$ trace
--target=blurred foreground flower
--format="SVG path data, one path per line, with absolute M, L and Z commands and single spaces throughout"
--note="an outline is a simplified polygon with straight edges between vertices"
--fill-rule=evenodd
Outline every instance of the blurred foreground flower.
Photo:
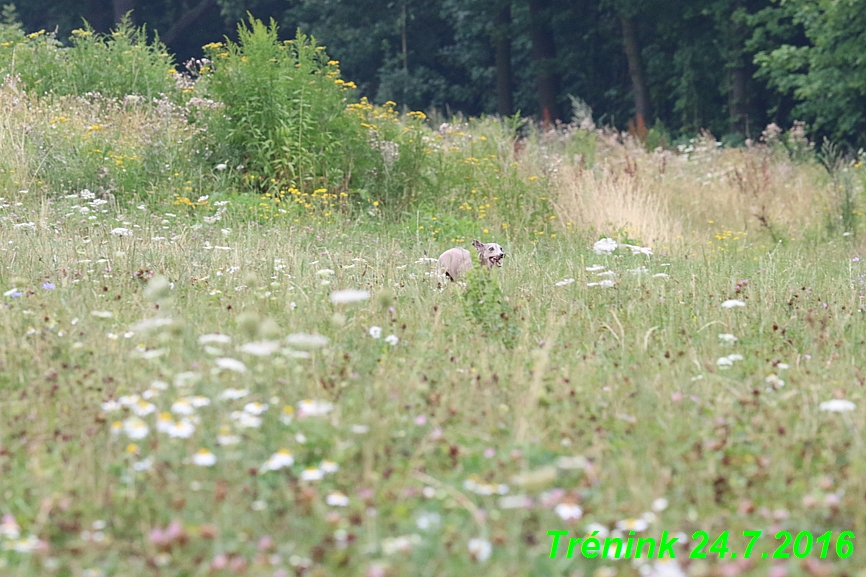
M 333 291 L 330 295 L 330 299 L 333 304 L 345 304 L 365 301 L 370 298 L 370 291 L 351 289 L 343 290 Z
M 208 467 L 212 466 L 217 462 L 217 458 L 212 452 L 207 449 L 202 448 L 198 450 L 192 458 L 192 461 L 194 465 Z

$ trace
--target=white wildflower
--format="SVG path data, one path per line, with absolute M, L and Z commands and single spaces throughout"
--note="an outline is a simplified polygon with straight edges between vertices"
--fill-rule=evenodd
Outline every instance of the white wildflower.
M 194 413 L 194 408 L 191 402 L 186 398 L 181 398 L 174 402 L 171 407 L 171 412 L 181 415 L 190 415 Z
M 202 448 L 198 450 L 192 458 L 193 465 L 208 467 L 212 466 L 217 462 L 217 458 L 212 452 L 207 449 Z
M 265 472 L 278 470 L 283 468 L 290 467 L 294 464 L 294 459 L 292 453 L 286 449 L 281 449 L 273 454 L 260 468 L 260 472 Z
M 137 417 L 130 417 L 124 421 L 123 426 L 124 433 L 131 439 L 137 440 L 146 437 L 150 430 L 147 424 L 141 419 Z
M 181 438 L 185 439 L 191 437 L 197 427 L 188 419 L 184 418 L 177 422 L 171 424 L 166 431 L 171 438 Z
M 440 525 L 441 521 L 441 516 L 435 512 L 421 512 L 416 519 L 416 526 L 420 529 L 425 531 Z
M 474 538 L 469 540 L 468 547 L 469 552 L 473 559 L 479 562 L 484 562 L 488 560 L 492 553 L 492 547 L 490 542 L 482 538 Z
M 582 517 L 583 513 L 582 509 L 576 504 L 560 503 L 556 505 L 554 510 L 557 515 L 564 520 L 568 521 L 571 520 L 578 520 Z
M 726 333 L 721 333 L 717 335 L 719 339 L 722 343 L 732 345 L 736 343 L 738 339 L 735 335 Z
M 649 526 L 646 520 L 642 518 L 630 518 L 616 522 L 616 528 L 621 531 L 633 531 L 638 532 L 645 531 Z
M 220 399 L 225 400 L 237 400 L 249 395 L 249 389 L 242 389 L 228 388 L 223 391 L 219 396 Z
M 131 406 L 132 410 L 137 416 L 142 417 L 149 415 L 155 412 L 156 408 L 153 404 L 143 400 Z
M 329 493 L 326 497 L 326 504 L 330 506 L 334 506 L 345 507 L 349 505 L 349 499 L 346 495 L 338 491 L 334 491 Z
M 279 342 L 275 341 L 260 341 L 258 342 L 252 342 L 244 344 L 240 348 L 243 352 L 261 357 L 268 356 L 279 350 L 281 346 Z
M 383 539 L 381 546 L 383 554 L 387 556 L 400 552 L 406 553 L 411 551 L 413 546 L 421 543 L 421 536 L 413 533 L 412 535 L 393 537 Z
M 565 279 L 554 283 L 554 286 L 560 287 L 561 286 L 565 286 L 571 284 L 575 282 L 575 278 L 567 278 Z
M 305 399 L 298 404 L 298 413 L 299 417 L 323 416 L 329 413 L 333 410 L 333 404 L 329 402 Z
M 381 336 L 382 331 L 381 327 L 377 326 L 372 326 L 369 330 L 369 335 L 373 338 L 378 340 Z
M 327 337 L 317 334 L 295 333 L 287 336 L 285 341 L 288 345 L 300 348 L 315 348 L 322 347 L 328 344 L 329 341 Z
M 259 416 L 253 415 L 245 411 L 234 411 L 229 415 L 241 426 L 247 428 L 258 428 L 262 425 L 262 420 Z
M 300 479 L 304 481 L 318 481 L 324 479 L 324 473 L 321 469 L 314 467 L 308 467 L 300 474 Z
M 122 405 L 118 401 L 114 400 L 109 400 L 101 404 L 101 407 L 104 412 L 112 412 L 116 411 L 120 409 Z
M 216 365 L 221 369 L 228 370 L 240 373 L 244 373 L 247 372 L 247 367 L 242 361 L 232 358 L 220 357 L 215 360 Z
M 249 402 L 244 407 L 244 412 L 249 414 L 258 416 L 265 412 L 268 408 L 268 404 L 264 404 L 259 402 Z
M 392 346 L 396 346 L 399 342 L 399 338 L 395 335 L 394 334 L 390 334 L 385 338 L 385 342 L 390 345 Z
M 231 341 L 231 337 L 227 335 L 221 334 L 206 334 L 199 336 L 198 343 L 202 345 L 209 344 L 229 344 Z
M 282 424 L 289 425 L 293 421 L 294 413 L 294 408 L 290 405 L 285 405 L 282 410 L 279 419 Z
M 343 304 L 361 302 L 368 300 L 370 297 L 370 291 L 351 289 L 347 289 L 345 290 L 341 290 L 333 291 L 330 295 L 330 301 L 334 304 Z
M 133 231 L 127 228 L 119 227 L 111 230 L 110 233 L 115 236 L 133 236 Z
M 819 404 L 819 410 L 831 412 L 845 412 L 852 411 L 857 407 L 854 403 L 848 400 L 836 399 L 823 402 Z
M 602 255 L 610 255 L 616 250 L 618 246 L 617 242 L 613 239 L 609 238 L 603 238 L 595 243 L 593 246 L 593 250 L 595 254 Z
M 746 303 L 739 299 L 731 299 L 724 301 L 721 305 L 722 308 L 731 309 L 737 307 L 745 307 Z

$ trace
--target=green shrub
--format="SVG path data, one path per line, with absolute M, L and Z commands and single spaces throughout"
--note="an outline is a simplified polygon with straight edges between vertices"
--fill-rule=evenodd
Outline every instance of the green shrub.
M 72 32 L 71 46 L 65 47 L 50 33 L 40 31 L 25 35 L 18 24 L 10 23 L 0 25 L 0 76 L 11 74 L 17 75 L 23 89 L 41 94 L 68 95 L 83 95 L 89 93 L 99 93 L 107 97 L 118 98 L 131 94 L 151 98 L 163 94 L 175 93 L 179 77 L 165 46 L 157 39 L 149 43 L 145 27 L 135 27 L 125 18 L 110 34 L 98 34 L 88 25 Z
M 339 63 L 330 59 L 314 39 L 299 32 L 294 40 L 279 41 L 276 23 L 267 25 L 251 17 L 238 28 L 238 42 L 214 43 L 204 46 L 207 58 L 200 71 L 201 88 L 195 90 L 225 104 L 224 113 L 209 117 L 208 127 L 215 139 L 225 143 L 232 166 L 243 165 L 242 187 L 264 192 L 278 204 L 287 200 L 282 206 L 304 211 L 321 211 L 328 216 L 335 210 L 359 205 L 388 208 L 392 214 L 399 214 L 416 200 L 427 163 L 423 138 L 423 113 L 411 113 L 401 120 L 390 103 L 378 108 L 365 101 L 352 102 L 351 95 L 355 85 L 340 78 Z
M 306 191 L 321 187 L 336 188 L 348 178 L 343 169 L 343 151 L 345 139 L 359 138 L 361 121 L 346 111 L 346 91 L 355 86 L 340 79 L 336 61 L 329 61 L 322 47 L 316 46 L 315 39 L 299 33 L 294 41 L 279 42 L 275 22 L 268 26 L 250 17 L 249 25 L 242 23 L 238 26 L 239 42 L 210 43 L 204 47 L 211 64 L 201 69 L 205 92 L 225 105 L 224 123 L 213 122 L 211 129 L 223 132 L 234 160 L 244 165 L 246 184 L 270 191 L 294 187 Z

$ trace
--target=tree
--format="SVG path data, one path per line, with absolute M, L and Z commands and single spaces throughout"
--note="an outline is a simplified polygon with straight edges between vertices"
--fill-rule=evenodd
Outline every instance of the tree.
M 497 112 L 502 117 L 511 116 L 514 112 L 512 58 L 511 26 L 512 21 L 510 0 L 502 4 L 499 9 L 494 22 L 493 37 L 495 48 L 496 90 Z
M 831 138 L 853 140 L 864 143 L 866 131 L 866 59 L 862 58 L 866 42 L 866 0 L 790 0 L 763 9 L 752 18 L 754 31 L 751 43 L 753 47 L 761 47 L 754 59 L 759 67 L 758 75 L 780 94 L 794 97 L 793 117 L 809 122 L 813 131 Z
M 537 90 L 542 119 L 545 125 L 560 118 L 558 99 L 560 95 L 561 83 L 556 52 L 556 45 L 551 24 L 551 0 L 528 0 L 530 21 L 530 34 L 532 45 L 532 52 L 535 68 Z
M 639 125 L 649 121 L 652 117 L 651 104 L 641 52 L 641 45 L 638 34 L 637 17 L 640 12 L 640 5 L 632 0 L 618 0 L 615 5 L 621 24 L 624 53 L 627 59 L 629 74 L 631 81 L 635 105 L 635 113 Z

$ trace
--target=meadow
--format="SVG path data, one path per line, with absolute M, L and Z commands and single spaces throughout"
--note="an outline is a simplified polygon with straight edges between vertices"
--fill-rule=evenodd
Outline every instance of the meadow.
M 163 97 L 133 90 L 42 93 L 25 78 L 7 75 L 0 99 L 0 574 L 90 577 L 118 575 L 410 575 L 595 576 L 863 575 L 866 478 L 863 414 L 866 277 L 862 222 L 864 171 L 857 156 L 810 144 L 799 126 L 783 131 L 772 125 L 748 147 L 726 149 L 709 134 L 655 147 L 630 134 L 596 126 L 578 106 L 573 124 L 547 129 L 514 119 L 449 119 L 351 100 L 335 64 L 299 39 L 289 60 L 316 68 L 298 81 L 278 65 L 270 89 L 326 93 L 277 113 L 294 132 L 243 134 L 231 121 L 246 113 L 252 128 L 262 112 L 217 78 L 170 73 Z M 504 266 L 439 288 L 432 261 L 444 250 L 475 238 L 505 246 Z M 677 535 L 674 560 L 566 554 L 568 537 L 629 538 Z M 269 67 L 244 72 L 256 53 L 214 44 L 213 60 L 237 58 L 232 74 L 267 76 Z M 268 59 L 279 44 L 258 28 L 249 39 Z M 318 131 L 302 117 L 318 105 L 330 131 Z M 709 535 L 705 558 L 691 558 L 700 530 Z M 20 37 L 20 46 L 38 56 L 44 37 Z M 763 531 L 749 559 L 743 531 Z M 558 551 L 551 551 L 552 531 L 568 531 Z M 799 540 L 784 546 L 783 530 Z M 729 530 L 727 547 L 715 537 Z

